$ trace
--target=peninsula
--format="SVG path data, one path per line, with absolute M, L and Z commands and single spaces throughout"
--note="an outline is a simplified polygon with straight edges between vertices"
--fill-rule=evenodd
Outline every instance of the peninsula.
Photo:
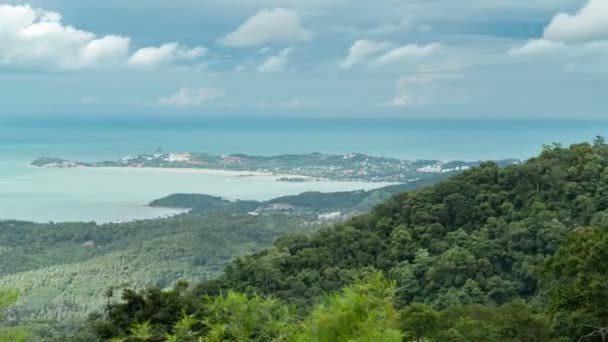
M 334 155 L 317 153 L 305 154 L 293 154 L 273 156 L 252 156 L 243 154 L 219 155 L 204 153 L 158 153 L 129 155 L 113 161 L 87 162 L 72 161 L 58 158 L 41 157 L 30 164 L 37 167 L 65 168 L 84 167 L 125 167 L 148 168 L 186 168 L 264 173 L 280 176 L 277 181 L 301 182 L 322 180 L 384 182 L 406 183 L 435 178 L 439 175 L 447 176 L 458 173 L 479 165 L 482 161 L 457 161 L 417 160 L 413 161 L 386 157 L 371 156 L 360 153 L 352 153 L 344 155 Z M 516 159 L 503 159 L 495 162 L 501 166 L 522 163 Z

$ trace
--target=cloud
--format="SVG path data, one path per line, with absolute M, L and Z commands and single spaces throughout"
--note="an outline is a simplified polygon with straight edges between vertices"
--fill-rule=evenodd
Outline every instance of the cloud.
M 263 9 L 248 19 L 233 32 L 225 36 L 220 42 L 225 46 L 236 47 L 259 46 L 271 43 L 281 43 L 303 41 L 309 40 L 312 36 L 310 32 L 302 27 L 301 20 L 297 12 L 293 10 L 280 8 L 274 9 Z
M 532 55 L 541 54 L 558 51 L 567 47 L 567 45 L 561 42 L 556 42 L 544 39 L 535 39 L 527 41 L 523 46 L 514 47 L 508 50 L 508 54 L 514 56 Z
M 579 57 L 583 56 L 604 55 L 608 52 L 606 48 L 606 43 L 608 43 L 608 1 L 604 0 L 589 0 L 587 4 L 574 15 L 563 13 L 557 14 L 545 28 L 541 38 L 531 39 L 521 46 L 512 48 L 508 50 L 508 54 L 514 56 L 520 56 L 543 55 L 550 53 L 560 52 L 560 57 L 567 58 Z
M 452 80 L 460 78 L 461 74 L 455 73 L 443 72 L 439 70 L 430 70 L 420 69 L 416 74 L 403 76 L 395 83 L 395 94 L 393 98 L 388 104 L 394 107 L 414 107 L 428 105 L 435 95 L 439 88 L 439 82 L 443 80 Z
M 608 40 L 608 1 L 604 0 L 590 0 L 577 14 L 573 15 L 565 13 L 561 13 L 555 16 L 549 25 L 544 30 L 544 38 L 548 40 L 569 43 L 577 43 L 604 40 Z
M 137 50 L 128 60 L 128 65 L 139 67 L 151 67 L 166 64 L 177 61 L 190 61 L 195 60 L 205 55 L 209 51 L 205 48 L 201 47 L 197 47 L 190 49 L 181 45 L 176 42 L 164 44 L 158 47 L 148 47 Z
M 110 35 L 98 38 L 92 33 L 61 24 L 62 16 L 58 13 L 35 9 L 27 5 L 0 5 L 0 63 L 31 67 L 48 67 L 56 69 L 80 69 L 98 67 L 115 63 L 122 60 L 127 56 L 130 42 L 129 38 L 115 35 Z
M 428 56 L 434 53 L 442 46 L 438 43 L 430 43 L 432 44 L 424 45 L 410 44 L 390 50 L 376 59 L 373 63 L 374 66 L 383 66 L 391 64 L 398 62 L 406 61 L 410 59 L 417 59 Z
M 271 56 L 263 63 L 257 68 L 258 72 L 267 73 L 278 72 L 282 72 L 286 69 L 288 62 L 289 56 L 293 50 L 290 48 L 286 48 L 276 55 Z
M 76 70 L 102 68 L 122 66 L 129 60 L 130 46 L 130 38 L 118 35 L 108 35 L 99 37 L 95 34 L 62 23 L 62 17 L 59 13 L 32 7 L 28 5 L 6 5 L 0 4 L 0 64 L 11 65 L 28 68 L 39 68 L 49 70 Z M 200 48 L 189 50 L 180 47 L 174 53 L 176 57 L 190 56 L 200 54 Z M 143 48 L 132 57 L 139 61 L 145 60 L 140 52 L 149 51 L 143 55 L 150 55 L 150 50 L 159 48 Z M 157 55 L 156 60 L 163 59 Z
M 345 58 L 340 64 L 340 68 L 346 69 L 350 68 L 359 63 L 364 61 L 368 58 L 378 54 L 389 49 L 392 43 L 386 42 L 378 42 L 367 40 L 357 40 L 349 49 L 348 54 Z
M 220 97 L 224 96 L 224 91 L 214 87 L 191 88 L 186 86 L 180 89 L 177 93 L 167 97 L 163 97 L 157 102 L 161 105 L 166 106 L 180 107 L 181 108 L 198 106 L 204 103 Z

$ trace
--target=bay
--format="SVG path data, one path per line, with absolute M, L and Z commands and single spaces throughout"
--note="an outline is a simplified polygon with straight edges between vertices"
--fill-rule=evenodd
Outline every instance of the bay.
M 128 154 L 148 153 L 160 148 L 165 151 L 207 152 L 217 154 L 244 153 L 258 155 L 317 152 L 339 154 L 354 152 L 410 159 L 477 160 L 512 158 L 527 158 L 538 153 L 542 145 L 556 142 L 566 144 L 593 139 L 608 132 L 608 121 L 502 121 L 498 120 L 424 121 L 393 120 L 389 121 L 256 119 L 227 120 L 183 119 L 163 119 L 97 120 L 53 119 L 0 121 L 0 219 L 17 219 L 41 222 L 54 221 L 91 221 L 104 222 L 152 218 L 175 214 L 176 210 L 146 207 L 150 201 L 174 193 L 202 193 L 234 199 L 252 199 L 261 200 L 313 190 L 326 192 L 377 188 L 386 184 L 357 182 L 326 182 L 294 183 L 276 182 L 272 176 L 241 177 L 237 174 L 204 172 L 179 173 L 160 170 L 67 169 L 40 169 L 29 166 L 30 162 L 40 156 L 48 156 L 85 161 L 116 159 Z

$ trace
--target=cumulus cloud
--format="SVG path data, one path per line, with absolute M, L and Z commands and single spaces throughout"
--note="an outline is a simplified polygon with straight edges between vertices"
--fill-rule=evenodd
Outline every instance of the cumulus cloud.
M 604 0 L 590 0 L 578 13 L 574 14 L 561 13 L 555 16 L 549 25 L 544 29 L 544 39 L 569 43 L 577 43 L 604 40 L 608 40 L 608 1 Z
M 224 91 L 214 87 L 191 88 L 186 86 L 180 89 L 177 93 L 167 97 L 163 97 L 157 102 L 161 105 L 166 106 L 180 107 L 181 108 L 198 106 L 204 103 L 220 97 L 224 96 Z
M 542 54 L 550 52 L 554 52 L 562 49 L 568 46 L 561 42 L 555 42 L 543 39 L 534 39 L 525 43 L 524 45 L 512 48 L 508 50 L 508 55 L 516 56 Z
M 286 69 L 288 62 L 289 56 L 293 50 L 290 48 L 285 48 L 280 52 L 276 55 L 271 56 L 263 63 L 257 68 L 258 72 L 267 73 L 271 73 L 282 72 Z
M 344 60 L 340 63 L 340 67 L 346 69 L 350 68 L 357 64 L 366 60 L 371 57 L 387 50 L 391 47 L 391 43 L 387 42 L 378 42 L 367 40 L 358 40 L 350 47 L 347 55 Z
M 5 64 L 54 70 L 74 70 L 112 67 L 125 64 L 129 60 L 130 40 L 127 36 L 109 35 L 98 37 L 94 33 L 81 30 L 63 23 L 61 14 L 25 5 L 0 5 L 0 63 Z M 188 56 L 200 54 L 200 48 L 186 50 L 182 49 L 173 52 L 177 55 L 184 54 Z M 142 61 L 140 50 L 133 56 Z
M 575 56 L 586 56 L 599 53 L 604 55 L 608 52 L 605 48 L 605 42 L 608 42 L 608 1 L 604 0 L 589 0 L 587 4 L 575 14 L 561 13 L 557 14 L 545 28 L 542 37 L 530 40 L 521 46 L 512 48 L 508 50 L 508 54 L 515 56 L 543 55 L 558 51 L 562 52 L 562 56 L 568 58 Z
M 203 56 L 207 53 L 207 49 L 200 47 L 190 49 L 181 45 L 176 42 L 164 44 L 158 47 L 146 47 L 138 50 L 128 59 L 128 64 L 132 66 L 143 67 L 151 67 L 178 61 L 188 61 L 195 60 Z
M 438 43 L 430 43 L 432 44 L 424 45 L 410 44 L 400 47 L 393 49 L 378 57 L 373 63 L 374 66 L 383 66 L 395 63 L 409 60 L 413 59 L 417 59 L 428 56 L 434 53 L 442 46 Z
M 261 46 L 265 44 L 274 43 L 282 43 L 289 42 L 306 41 L 310 39 L 312 35 L 309 31 L 303 28 L 299 14 L 295 10 L 280 8 L 274 9 L 263 9 L 248 19 L 235 30 L 227 35 L 220 41 L 223 45 L 233 47 Z

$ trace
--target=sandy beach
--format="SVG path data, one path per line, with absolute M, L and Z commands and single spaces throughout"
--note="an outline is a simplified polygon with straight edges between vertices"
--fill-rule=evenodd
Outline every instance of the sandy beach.
M 213 169 L 191 168 L 174 168 L 152 167 L 132 167 L 83 167 L 80 169 L 100 169 L 117 171 L 140 172 L 163 172 L 176 173 L 197 174 L 201 174 L 210 176 L 231 177 L 258 176 L 261 177 L 296 177 L 293 175 L 279 175 L 266 172 L 241 171 Z

